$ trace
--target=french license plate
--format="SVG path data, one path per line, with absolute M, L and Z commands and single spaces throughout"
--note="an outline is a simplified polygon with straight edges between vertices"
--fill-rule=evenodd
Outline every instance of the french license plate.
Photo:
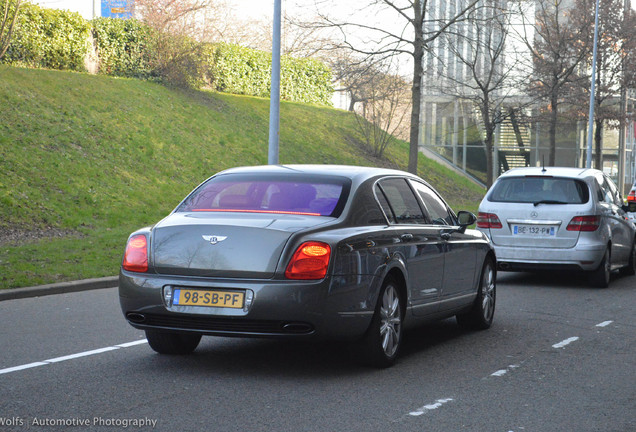
M 244 292 L 236 291 L 204 290 L 176 288 L 173 295 L 173 305 L 184 306 L 224 307 L 231 308 L 243 308 L 244 302 Z
M 556 236 L 557 227 L 553 226 L 541 225 L 512 225 L 512 231 L 513 235 L 525 236 L 548 237 L 552 237 Z

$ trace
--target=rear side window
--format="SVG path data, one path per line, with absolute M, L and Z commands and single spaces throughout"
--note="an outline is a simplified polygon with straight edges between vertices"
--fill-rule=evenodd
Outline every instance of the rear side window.
M 585 182 L 576 179 L 538 176 L 540 177 L 529 177 L 512 177 L 499 179 L 493 187 L 488 197 L 488 201 L 495 202 L 524 203 L 537 203 L 542 202 L 559 204 L 583 204 L 589 202 L 589 190 Z
M 399 224 L 422 224 L 426 223 L 425 217 L 415 195 L 405 179 L 401 178 L 393 178 L 384 180 L 379 183 L 379 190 L 375 193 L 380 197 L 382 193 L 387 200 L 381 199 L 380 202 L 390 222 L 396 221 Z
M 349 194 L 350 180 L 339 177 L 288 175 L 264 175 L 226 174 L 211 178 L 190 194 L 175 211 L 180 212 L 231 212 L 289 214 L 338 217 L 342 211 Z

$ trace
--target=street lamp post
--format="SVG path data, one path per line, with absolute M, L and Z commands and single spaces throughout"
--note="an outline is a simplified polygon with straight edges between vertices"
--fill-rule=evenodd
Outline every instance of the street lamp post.
M 586 168 L 591 168 L 592 164 L 592 145 L 594 122 L 595 89 L 597 55 L 598 35 L 598 22 L 599 0 L 596 0 L 595 11 L 595 23 L 594 32 L 593 53 L 592 68 L 590 92 L 590 101 L 588 127 L 587 146 Z M 597 169 L 602 169 L 602 167 L 597 167 Z
M 270 165 L 279 163 L 279 137 L 280 115 L 280 82 L 281 42 L 281 0 L 274 0 L 273 40 L 272 49 L 272 59 L 271 82 L 270 105 L 269 137 L 268 162 Z

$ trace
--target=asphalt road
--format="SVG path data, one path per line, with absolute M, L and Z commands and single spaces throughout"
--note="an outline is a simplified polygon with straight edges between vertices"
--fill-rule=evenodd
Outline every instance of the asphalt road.
M 49 430 L 236 431 L 298 432 L 303 431 L 347 432 L 352 431 L 477 431 L 492 432 L 567 431 L 636 432 L 636 277 L 616 278 L 607 290 L 587 288 L 585 278 L 562 274 L 542 276 L 501 272 L 498 282 L 498 300 L 494 326 L 484 332 L 464 332 L 451 319 L 407 333 L 401 360 L 389 370 L 376 370 L 356 365 L 342 345 L 330 343 L 293 343 L 267 340 L 204 338 L 194 355 L 183 357 L 159 356 L 145 344 L 144 335 L 126 324 L 119 309 L 116 289 L 106 289 L 0 302 L 0 431 Z

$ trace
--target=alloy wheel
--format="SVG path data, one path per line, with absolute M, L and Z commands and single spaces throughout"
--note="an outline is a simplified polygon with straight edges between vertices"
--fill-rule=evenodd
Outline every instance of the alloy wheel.
M 399 295 L 393 285 L 388 285 L 385 289 L 380 310 L 380 332 L 382 348 L 386 356 L 390 357 L 394 356 L 399 346 L 400 342 L 402 326 L 400 300 Z
M 491 265 L 487 265 L 487 266 L 482 277 L 482 310 L 483 316 L 485 321 L 490 321 L 494 312 L 495 300 L 495 296 L 496 288 L 494 271 Z

